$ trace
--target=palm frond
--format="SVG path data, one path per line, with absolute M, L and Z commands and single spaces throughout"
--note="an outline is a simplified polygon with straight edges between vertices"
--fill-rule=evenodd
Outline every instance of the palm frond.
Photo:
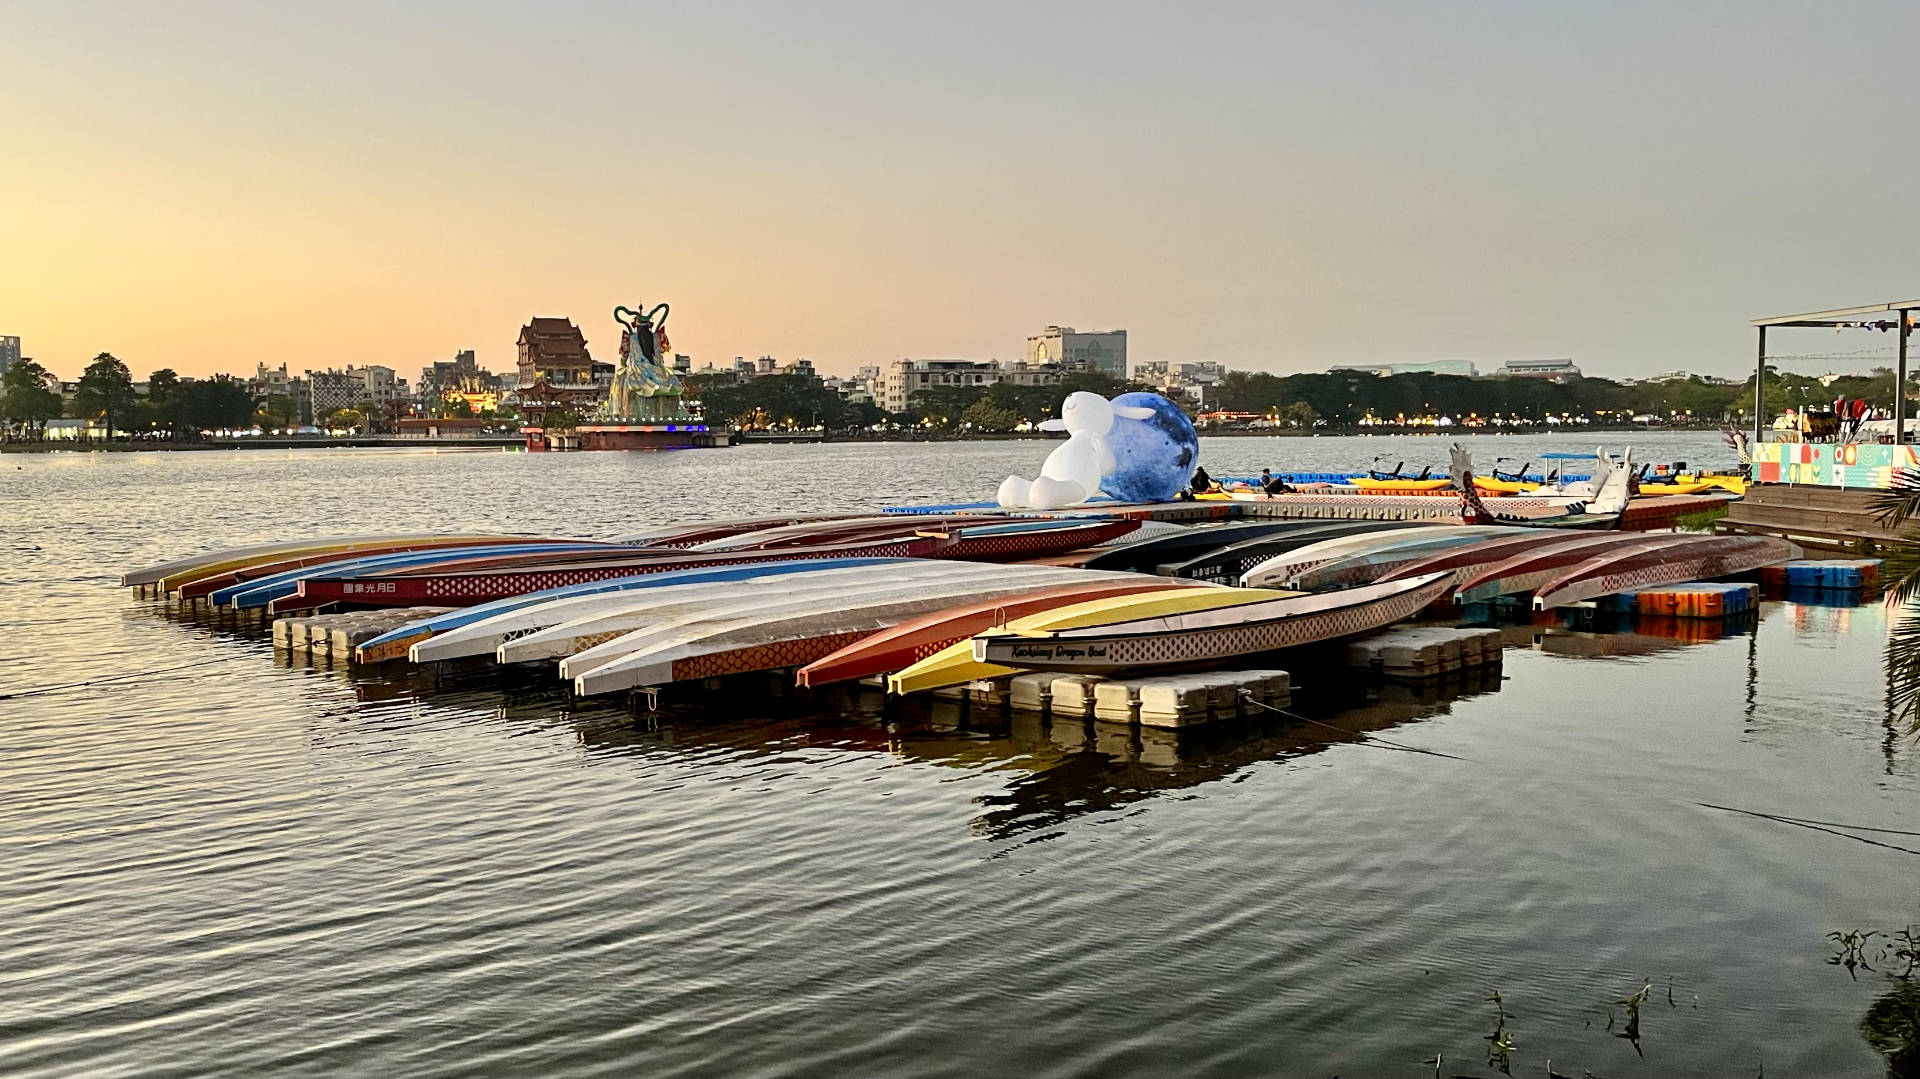
M 1920 516 L 1920 469 L 1892 468 L 1888 487 L 1873 496 L 1872 507 L 1880 523 L 1891 530 L 1906 521 Z
M 1878 549 L 1882 562 L 1879 572 L 1884 583 L 1884 598 L 1890 608 L 1903 607 L 1920 596 L 1920 545 L 1909 540 L 1892 545 L 1881 545 Z
M 1894 720 L 1906 724 L 1909 735 L 1920 731 L 1920 604 L 1903 602 L 1890 608 L 1891 621 L 1884 655 L 1889 711 Z
M 1905 608 L 1920 592 L 1920 542 L 1909 535 L 1894 543 L 1881 545 L 1883 561 L 1881 573 L 1890 607 Z M 1920 517 L 1920 470 L 1897 468 L 1892 470 L 1888 488 L 1874 495 L 1872 505 L 1880 523 L 1890 531 L 1911 531 L 1913 518 Z

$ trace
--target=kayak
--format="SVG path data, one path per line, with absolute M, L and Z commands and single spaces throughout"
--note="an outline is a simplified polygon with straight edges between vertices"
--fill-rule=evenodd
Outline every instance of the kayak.
M 1430 479 L 1378 479 L 1362 476 L 1348 478 L 1347 484 L 1367 493 L 1394 494 L 1424 494 L 1447 488 L 1451 485 L 1451 480 L 1446 478 Z

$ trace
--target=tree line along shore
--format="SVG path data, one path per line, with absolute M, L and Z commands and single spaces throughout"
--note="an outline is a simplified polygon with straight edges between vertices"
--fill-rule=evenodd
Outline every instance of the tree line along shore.
M 1360 372 L 1276 374 L 1236 371 L 1207 389 L 1204 402 L 1181 401 L 1208 434 L 1328 434 L 1471 429 L 1536 430 L 1572 423 L 1595 429 L 1626 429 L 1647 425 L 1698 427 L 1750 423 L 1755 379 L 1736 384 L 1691 376 L 1652 381 L 1623 381 L 1594 377 L 1559 380 L 1412 373 L 1381 376 Z M 729 424 L 742 431 L 816 431 L 867 438 L 988 437 L 1024 434 L 1053 414 L 1066 394 L 1083 390 L 1107 396 L 1155 388 L 1094 373 L 1071 373 L 1047 385 L 934 386 L 916 392 L 905 409 L 890 411 L 870 401 L 850 400 L 811 374 L 774 374 L 737 382 L 729 376 L 692 376 L 686 380 L 686 399 L 712 424 Z M 62 419 L 86 420 L 111 442 L 197 443 L 213 431 L 289 431 L 309 421 L 286 396 L 257 398 L 245 381 L 225 376 L 190 381 L 165 368 L 152 373 L 140 394 L 125 363 L 104 352 L 93 359 L 65 399 L 47 369 L 29 359 L 14 363 L 0 379 L 0 444 L 44 443 L 47 423 Z M 1766 400 L 1803 408 L 1843 398 L 1890 409 L 1895 389 L 1891 370 L 1821 379 L 1769 369 L 1766 373 Z M 368 434 L 366 411 L 344 410 L 322 419 L 330 426 Z

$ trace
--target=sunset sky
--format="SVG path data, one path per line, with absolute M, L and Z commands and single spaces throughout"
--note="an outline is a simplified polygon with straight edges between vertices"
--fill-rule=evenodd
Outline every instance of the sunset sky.
M 671 301 L 673 345 L 700 362 L 804 355 L 830 373 L 904 357 L 1014 358 L 1046 323 L 1129 330 L 1133 360 L 1202 360 L 1286 373 L 1345 362 L 1571 356 L 1593 374 L 1632 375 L 1679 367 L 1732 375 L 1751 364 L 1749 317 L 1920 296 L 1912 5 L 1723 3 L 853 4 L 410 3 L 392 4 L 11 2 L 0 12 L 0 333 L 22 335 L 25 352 L 69 378 L 96 352 L 192 374 L 380 362 L 414 378 L 420 365 L 470 347 L 496 371 L 510 366 L 516 329 L 530 314 L 573 316 L 603 359 L 613 356 L 612 305 Z M 1854 351 L 1883 341 L 1803 334 L 1782 351 Z

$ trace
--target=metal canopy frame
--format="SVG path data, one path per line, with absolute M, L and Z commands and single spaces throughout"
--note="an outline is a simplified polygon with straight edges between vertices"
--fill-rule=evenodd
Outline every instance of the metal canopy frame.
M 1764 384 L 1767 332 L 1769 328 L 1861 328 L 1866 316 L 1894 314 L 1897 319 L 1898 343 L 1894 405 L 1894 437 L 1896 445 L 1906 443 L 1906 397 L 1908 342 L 1913 323 L 1913 312 L 1920 309 L 1920 299 L 1915 299 L 1756 319 L 1749 323 L 1756 328 L 1758 338 L 1754 404 L 1753 443 L 1757 446 L 1763 442 L 1765 425 Z

